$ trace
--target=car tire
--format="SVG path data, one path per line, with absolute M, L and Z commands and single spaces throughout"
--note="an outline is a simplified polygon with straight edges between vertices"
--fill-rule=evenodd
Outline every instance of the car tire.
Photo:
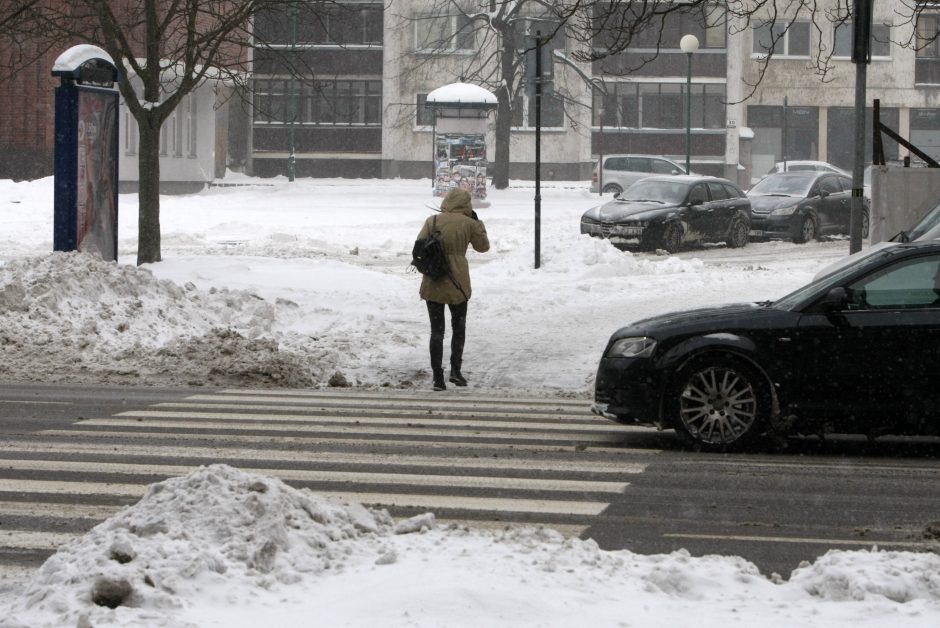
M 741 218 L 735 218 L 732 223 L 729 231 L 729 235 L 726 243 L 729 248 L 741 248 L 747 245 L 749 237 L 749 225 Z
M 816 238 L 817 234 L 817 228 L 816 223 L 812 216 L 807 215 L 802 218 L 799 231 L 793 239 L 794 243 L 801 244 L 808 242 Z
M 662 248 L 671 254 L 675 254 L 680 250 L 682 242 L 682 226 L 674 221 L 665 225 L 660 241 Z
M 615 195 L 622 193 L 622 189 L 619 185 L 613 184 L 605 185 L 602 191 L 603 194 L 607 194 L 609 193 Z
M 862 233 L 861 238 L 866 239 L 869 237 L 870 227 L 870 219 L 869 212 L 863 210 L 862 215 Z
M 725 355 L 715 355 L 696 359 L 680 369 L 675 378 L 671 393 L 672 420 L 678 434 L 698 449 L 706 451 L 727 451 L 744 449 L 764 431 L 771 405 L 765 381 L 755 369 L 743 360 Z

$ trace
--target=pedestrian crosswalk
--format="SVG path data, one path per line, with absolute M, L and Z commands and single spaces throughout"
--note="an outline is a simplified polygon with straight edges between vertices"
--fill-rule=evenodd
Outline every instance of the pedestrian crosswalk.
M 591 416 L 586 400 L 497 398 L 460 394 L 426 395 L 404 392 L 232 390 L 200 394 L 114 414 L 83 418 L 65 428 L 49 429 L 0 443 L 0 561 L 39 562 L 56 548 L 141 497 L 149 484 L 206 464 L 225 463 L 252 472 L 273 476 L 321 495 L 388 509 L 393 516 L 404 517 L 432 510 L 442 523 L 457 522 L 474 526 L 545 525 L 572 535 L 578 535 L 645 470 L 656 449 L 631 449 L 625 439 L 631 430 Z

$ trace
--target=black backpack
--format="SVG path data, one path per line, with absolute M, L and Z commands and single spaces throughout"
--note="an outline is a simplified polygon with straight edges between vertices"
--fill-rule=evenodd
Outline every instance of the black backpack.
M 436 214 L 433 218 L 430 233 L 426 238 L 416 240 L 412 253 L 412 265 L 421 273 L 428 276 L 432 279 L 439 279 L 449 275 L 450 271 L 440 232 L 436 228 Z

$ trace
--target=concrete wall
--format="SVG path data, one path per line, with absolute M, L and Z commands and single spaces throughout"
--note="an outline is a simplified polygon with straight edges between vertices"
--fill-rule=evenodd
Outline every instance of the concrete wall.
M 872 168 L 872 200 L 870 238 L 872 244 L 889 239 L 902 230 L 908 230 L 913 226 L 931 209 L 940 201 L 940 169 L 930 168 L 903 168 L 888 166 L 880 166 Z
M 217 90 L 215 83 L 207 82 L 199 87 L 182 101 L 169 120 L 165 122 L 164 127 L 169 145 L 160 159 L 161 190 L 164 183 L 196 184 L 197 188 L 219 176 L 224 176 L 224 154 L 217 156 L 217 150 L 224 150 L 225 143 L 217 137 L 219 124 L 225 124 L 226 117 L 218 110 Z M 139 181 L 139 169 L 137 147 L 137 124 L 127 112 L 122 102 L 121 113 L 119 177 L 122 183 L 129 184 Z M 196 144 L 195 154 L 191 154 L 188 145 L 189 132 L 188 109 L 190 98 L 194 101 Z M 182 144 L 179 153 L 173 150 L 171 137 L 177 125 L 181 125 L 180 140 Z M 124 185 L 124 189 L 133 189 L 134 185 Z M 220 162 L 223 167 L 223 172 L 218 172 Z

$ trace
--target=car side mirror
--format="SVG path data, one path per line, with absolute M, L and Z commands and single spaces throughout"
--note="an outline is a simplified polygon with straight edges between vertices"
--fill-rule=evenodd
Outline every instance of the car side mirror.
M 827 314 L 846 309 L 848 305 L 848 293 L 844 287 L 839 286 L 831 289 L 819 303 L 820 308 Z
M 824 190 L 820 190 L 818 196 L 819 194 L 820 198 L 825 198 L 829 196 L 830 194 L 829 192 Z

